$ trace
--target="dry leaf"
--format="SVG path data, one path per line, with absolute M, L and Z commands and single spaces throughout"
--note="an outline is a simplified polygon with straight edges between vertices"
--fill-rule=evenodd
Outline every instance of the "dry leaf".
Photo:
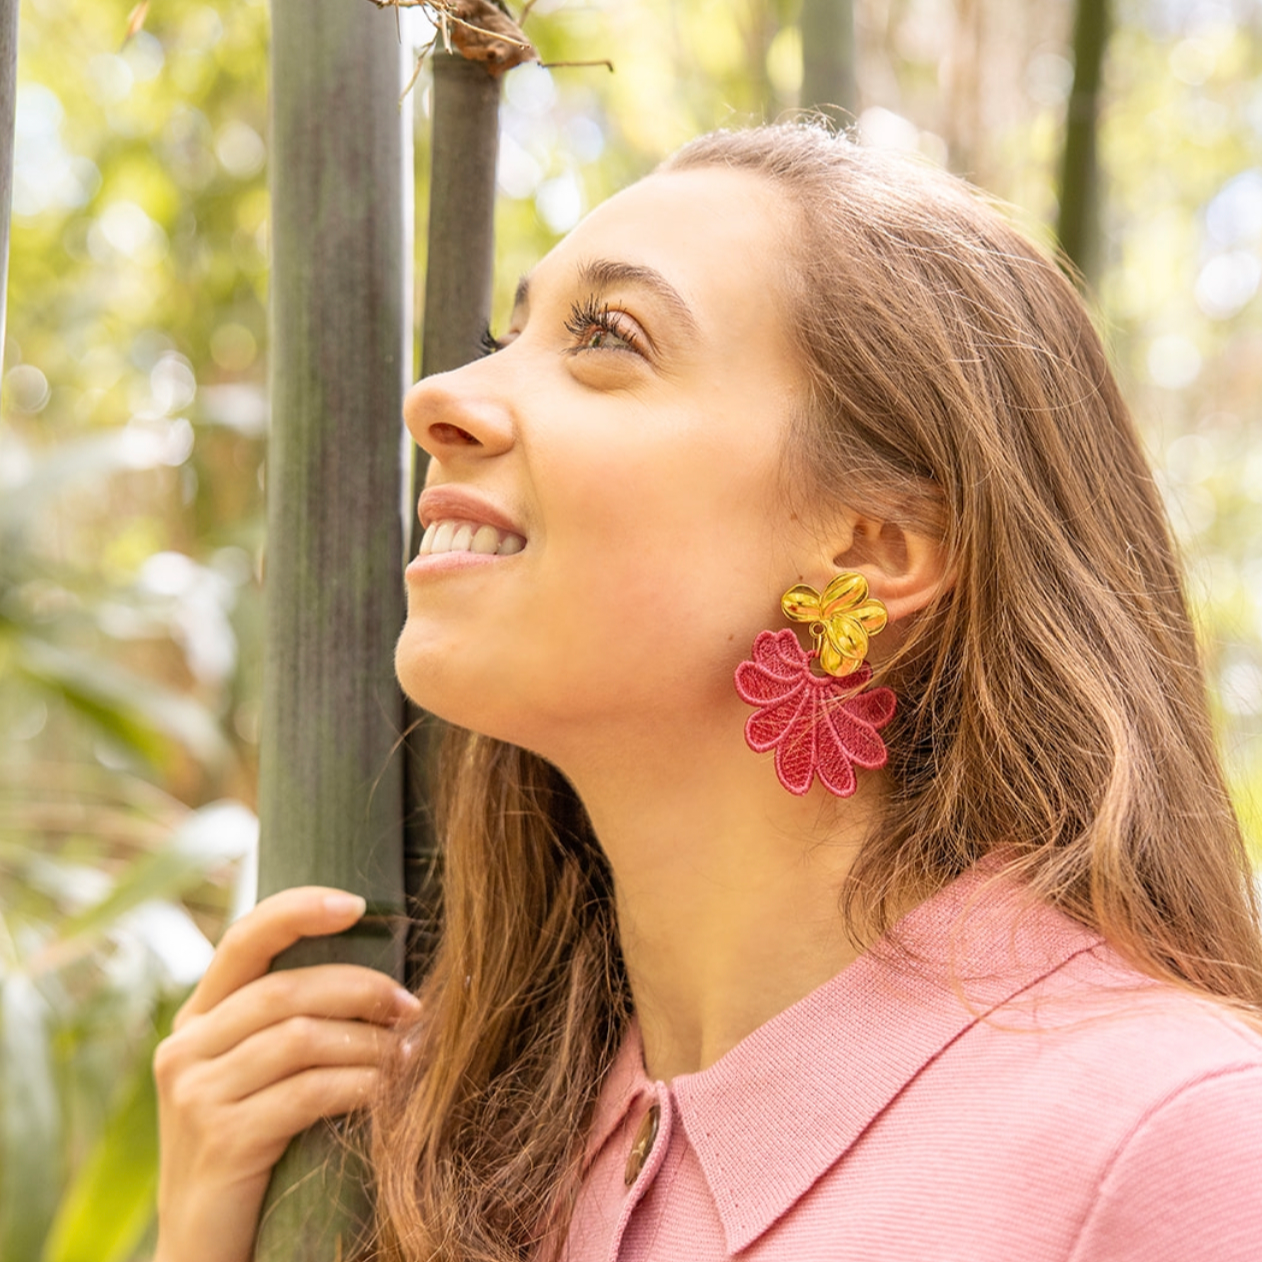
M 128 17 L 123 41 L 124 45 L 134 37 L 143 27 L 150 5 L 150 0 L 142 0 L 133 7 Z
M 496 78 L 521 63 L 539 60 L 538 53 L 517 24 L 509 18 L 490 0 L 451 0 L 440 7 L 450 23 L 450 38 L 457 51 L 467 59 L 484 63 L 489 74 Z

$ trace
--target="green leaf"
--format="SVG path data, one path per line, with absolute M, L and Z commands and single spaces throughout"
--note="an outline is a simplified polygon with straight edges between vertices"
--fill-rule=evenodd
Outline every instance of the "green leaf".
M 254 837 L 254 818 L 244 807 L 232 802 L 216 802 L 191 812 L 166 846 L 129 864 L 110 893 L 97 903 L 62 922 L 58 933 L 63 942 L 78 936 L 108 931 L 125 913 L 152 899 L 172 900 L 211 869 L 245 853 Z
M 0 1256 L 8 1262 L 31 1262 L 38 1257 L 57 1203 L 62 1181 L 61 1146 L 61 1116 L 51 1058 L 50 1032 L 51 1016 L 47 1003 L 29 976 L 16 970 L 0 981 Z
M 175 738 L 205 765 L 218 766 L 228 757 L 228 744 L 210 712 L 192 698 L 174 692 L 101 659 L 76 653 L 27 636 L 18 640 L 18 667 L 30 678 L 58 691 L 70 704 L 152 762 L 157 760 L 163 738 Z
M 44 1262 L 124 1262 L 135 1252 L 155 1214 L 158 1171 L 157 1099 L 147 1055 L 140 1063 L 100 1137 L 61 1202 L 42 1256 Z

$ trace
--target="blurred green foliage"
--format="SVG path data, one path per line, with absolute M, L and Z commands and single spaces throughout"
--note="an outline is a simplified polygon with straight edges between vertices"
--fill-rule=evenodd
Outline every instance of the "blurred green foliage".
M 130 0 L 22 0 L 11 276 L 0 425 L 0 1253 L 12 1262 L 143 1257 L 154 1182 L 149 1052 L 235 901 L 246 899 L 256 761 L 267 325 L 267 11 L 263 1 L 154 0 L 142 32 L 124 44 Z M 1233 789 L 1255 845 L 1262 842 L 1262 411 L 1262 4 L 1257 0 L 1118 0 L 1101 127 L 1105 222 L 1098 314 L 1142 426 L 1188 562 Z M 525 26 L 546 60 L 612 57 L 617 70 L 517 68 L 506 77 L 501 143 L 496 310 L 502 322 L 517 278 L 587 210 L 699 130 L 779 117 L 795 107 L 802 69 L 796 0 L 539 0 Z M 917 149 L 1015 204 L 1028 226 L 1047 240 L 1069 78 L 1070 1 L 873 0 L 857 3 L 859 127 L 868 143 Z M 429 79 L 424 69 L 406 105 L 417 117 L 418 269 L 424 266 Z M 403 37 L 418 46 L 430 36 L 421 14 L 401 13 Z

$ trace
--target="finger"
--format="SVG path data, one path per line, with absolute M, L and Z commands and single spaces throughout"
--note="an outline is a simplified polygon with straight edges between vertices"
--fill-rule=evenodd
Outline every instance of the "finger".
M 338 1116 L 364 1107 L 372 1102 L 380 1084 L 380 1071 L 373 1067 L 354 1066 L 334 1068 L 326 1067 L 314 1068 L 269 1086 L 234 1105 L 228 1116 L 235 1114 L 245 1120 L 254 1134 L 272 1136 L 277 1144 L 276 1159 L 290 1138 L 322 1119 Z
M 267 1172 L 276 1164 L 292 1137 L 322 1118 L 339 1116 L 371 1103 L 381 1080 L 380 1069 L 370 1066 L 315 1067 L 272 1084 L 236 1102 L 217 1101 L 205 1083 L 182 1083 L 163 1115 L 162 1151 L 165 1168 L 196 1184 L 236 1183 Z
M 286 890 L 269 897 L 228 928 L 206 972 L 176 1018 L 176 1028 L 189 1017 L 208 1011 L 230 994 L 267 973 L 276 955 L 303 937 L 328 935 L 347 929 L 362 917 L 366 904 L 361 897 L 328 887 L 308 886 Z
M 211 1059 L 223 1055 L 262 1030 L 293 1018 L 353 1020 L 380 1026 L 411 1018 L 420 1010 L 419 1001 L 387 975 L 365 966 L 331 964 L 276 972 L 257 979 L 227 996 L 210 1011 L 190 1017 L 171 1038 L 190 1058 Z
M 398 1052 L 401 1036 L 385 1029 L 355 1021 L 328 1021 L 296 1016 L 255 1034 L 205 1068 L 215 1079 L 202 1087 L 224 1102 L 236 1102 L 316 1068 L 378 1068 Z

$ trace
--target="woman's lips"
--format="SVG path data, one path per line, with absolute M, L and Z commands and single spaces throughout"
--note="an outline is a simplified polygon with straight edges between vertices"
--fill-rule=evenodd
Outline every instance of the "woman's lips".
M 447 571 L 502 561 L 523 551 L 527 544 L 526 536 L 508 516 L 480 495 L 464 487 L 448 484 L 427 487 L 419 498 L 418 513 L 425 532 L 416 556 L 407 567 L 408 576 Z
M 491 501 L 467 487 L 450 483 L 427 486 L 419 497 L 418 514 L 422 525 L 428 529 L 431 524 L 451 521 L 492 526 L 501 532 L 516 534 L 524 539 L 526 533 L 510 516 Z
M 460 552 L 420 553 L 407 565 L 404 577 L 412 578 L 470 568 L 507 564 L 512 558 L 493 554 L 480 554 L 467 551 Z

